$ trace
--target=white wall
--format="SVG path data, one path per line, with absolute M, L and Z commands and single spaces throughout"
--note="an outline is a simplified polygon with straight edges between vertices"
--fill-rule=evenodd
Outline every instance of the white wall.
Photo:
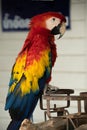
M 51 84 L 54 85 L 55 85 L 61 88 L 68 88 L 73 89 L 75 90 L 75 94 L 79 94 L 80 91 L 87 91 L 87 46 L 87 13 L 87 1 L 85 0 L 71 0 L 71 30 L 66 31 L 66 32 L 63 38 L 57 41 L 56 41 L 58 49 L 58 57 L 56 63 L 56 64 L 53 70 L 53 74 Z M 27 32 L 7 32 L 7 33 L 1 31 L 1 26 L 0 25 L 0 130 L 5 130 L 7 125 L 8 125 L 10 119 L 7 111 L 5 112 L 4 110 L 5 98 L 7 94 L 9 80 L 11 69 L 11 68 L 18 53 L 22 46 L 27 34 Z M 38 105 L 35 111 L 34 116 L 34 120 L 37 121 L 41 121 L 44 119 L 43 114 Z M 76 111 L 76 106 L 73 102 L 71 105 L 72 106 L 70 110 L 72 113 L 72 111 Z M 1 20 L 0 18 L 0 22 L 1 24 Z

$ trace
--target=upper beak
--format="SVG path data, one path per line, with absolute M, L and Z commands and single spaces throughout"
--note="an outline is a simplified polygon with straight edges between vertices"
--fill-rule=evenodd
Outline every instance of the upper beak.
M 59 30 L 60 34 L 59 38 L 57 39 L 60 39 L 64 34 L 66 30 L 66 26 L 65 22 L 62 22 Z

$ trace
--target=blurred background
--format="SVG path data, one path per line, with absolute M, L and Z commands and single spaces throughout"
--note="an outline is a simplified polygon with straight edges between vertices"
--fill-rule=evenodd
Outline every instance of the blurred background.
M 55 38 L 56 40 L 58 56 L 56 63 L 53 69 L 51 85 L 58 86 L 56 87 L 63 88 L 74 89 L 75 93 L 73 94 L 79 95 L 80 92 L 87 91 L 87 0 L 70 0 L 69 5 L 69 26 L 65 34 L 62 39 L 58 40 Z M 1 5 L 1 0 L 0 2 L 0 130 L 6 130 L 6 128 L 10 121 L 10 118 L 8 112 L 4 110 L 5 99 L 7 94 L 10 75 L 11 69 L 15 60 L 15 59 L 23 44 L 28 32 L 26 29 L 18 31 L 12 30 L 9 29 L 5 30 L 6 20 L 4 24 L 3 19 L 9 16 L 4 17 L 3 15 L 5 14 Z M 34 121 L 35 122 L 39 122 L 44 121 L 44 113 L 39 107 L 39 102 L 38 104 L 33 115 Z M 70 110 L 69 108 L 70 113 L 75 112 L 77 111 L 76 107 L 77 107 L 75 102 L 72 102 L 71 105 Z M 29 24 L 27 22 L 30 19 L 27 19 L 25 24 Z M 61 102 L 62 106 L 63 102 Z M 8 7 L 7 4 L 6 7 Z

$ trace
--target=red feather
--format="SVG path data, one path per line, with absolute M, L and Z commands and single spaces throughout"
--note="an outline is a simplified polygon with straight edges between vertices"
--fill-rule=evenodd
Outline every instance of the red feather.
M 48 12 L 34 16 L 31 20 L 30 24 L 30 28 L 35 27 L 46 27 L 45 22 L 48 18 L 52 17 L 56 17 L 60 19 L 61 21 L 62 23 L 62 21 L 66 22 L 66 20 L 64 16 L 60 13 L 56 12 Z

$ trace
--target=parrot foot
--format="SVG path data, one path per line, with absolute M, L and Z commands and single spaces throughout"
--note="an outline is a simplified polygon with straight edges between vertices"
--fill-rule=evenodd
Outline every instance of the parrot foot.
M 30 120 L 26 119 L 24 119 L 22 122 L 19 130 L 28 130 L 30 124 L 31 126 L 32 122 Z
M 44 94 L 49 94 L 57 92 L 59 89 L 58 87 L 50 85 L 51 84 L 47 84 L 44 90 Z

